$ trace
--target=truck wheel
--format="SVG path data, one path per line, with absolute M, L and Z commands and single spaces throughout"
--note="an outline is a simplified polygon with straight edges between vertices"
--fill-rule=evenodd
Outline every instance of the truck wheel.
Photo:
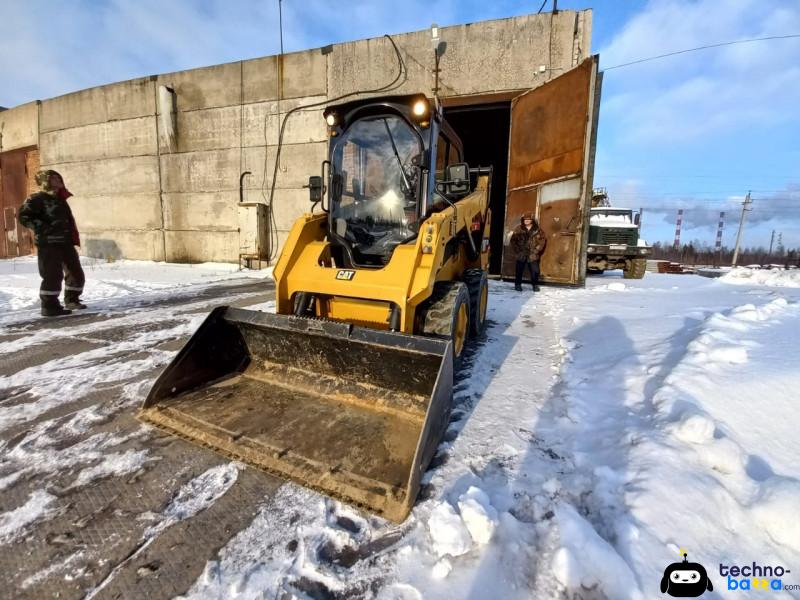
M 470 300 L 469 291 L 466 284 L 458 281 L 449 281 L 435 283 L 433 294 L 419 309 L 421 314 L 419 329 L 421 335 L 452 341 L 454 371 L 460 367 L 470 327 Z
M 478 337 L 483 334 L 486 326 L 486 316 L 488 304 L 488 277 L 486 272 L 480 269 L 468 269 L 463 274 L 462 280 L 467 286 L 470 298 L 470 333 L 471 337 Z
M 623 270 L 623 275 L 625 279 L 641 279 L 644 277 L 646 270 L 647 262 L 645 258 L 638 258 L 630 260 L 630 267 Z

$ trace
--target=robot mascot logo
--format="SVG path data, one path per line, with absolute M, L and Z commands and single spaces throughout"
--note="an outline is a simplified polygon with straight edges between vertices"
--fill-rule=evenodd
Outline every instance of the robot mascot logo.
M 683 562 L 672 563 L 666 567 L 660 585 L 661 592 L 676 597 L 694 598 L 699 597 L 706 591 L 713 591 L 713 583 L 709 580 L 706 570 L 700 563 L 688 562 L 687 553 L 681 548 L 681 553 L 683 557 Z

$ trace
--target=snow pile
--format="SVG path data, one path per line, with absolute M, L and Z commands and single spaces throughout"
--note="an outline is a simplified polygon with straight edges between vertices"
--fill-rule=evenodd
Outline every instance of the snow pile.
M 736 267 L 718 279 L 721 281 L 730 284 L 742 284 L 759 285 L 773 287 L 781 287 L 800 288 L 800 269 L 787 270 L 775 269 L 768 270 L 764 269 L 754 269 L 743 267 Z
M 437 556 L 442 557 L 446 555 L 454 557 L 470 552 L 474 544 L 480 545 L 489 543 L 497 525 L 498 517 L 497 510 L 493 507 L 487 494 L 479 487 L 471 486 L 458 499 L 458 512 L 446 501 L 438 502 L 432 510 L 427 523 L 433 549 Z M 442 577 L 442 569 L 440 565 L 438 576 Z
M 554 575 L 565 588 L 575 590 L 601 590 L 606 597 L 622 600 L 627 599 L 637 600 L 645 597 L 639 589 L 636 579 L 629 565 L 622 559 L 608 542 L 598 535 L 597 531 L 569 504 L 563 504 L 556 510 L 561 546 L 554 554 L 552 565 Z
M 470 533 L 465 524 L 452 506 L 447 502 L 440 502 L 431 512 L 428 522 L 428 527 L 432 541 L 433 550 L 439 556 L 449 555 L 454 556 L 459 556 L 469 551 L 472 544 Z
M 56 499 L 54 496 L 42 490 L 37 490 L 30 494 L 28 501 L 23 505 L 13 510 L 0 515 L 0 544 L 9 544 L 18 538 L 29 524 L 46 517 L 53 512 L 50 506 Z

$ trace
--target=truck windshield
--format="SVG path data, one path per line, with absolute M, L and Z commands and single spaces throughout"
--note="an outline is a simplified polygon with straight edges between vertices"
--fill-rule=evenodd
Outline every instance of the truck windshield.
M 354 122 L 336 141 L 332 153 L 332 174 L 341 177 L 341 187 L 331 196 L 331 215 L 333 231 L 350 244 L 355 256 L 365 263 L 385 264 L 398 244 L 409 242 L 418 234 L 418 193 L 419 167 L 423 151 L 421 140 L 411 126 L 398 116 L 386 115 L 366 118 Z

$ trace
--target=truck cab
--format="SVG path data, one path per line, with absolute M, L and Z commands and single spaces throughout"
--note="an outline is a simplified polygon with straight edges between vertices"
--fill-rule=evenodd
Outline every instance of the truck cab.
M 590 223 L 587 250 L 587 272 L 592 273 L 600 273 L 612 269 L 623 269 L 624 277 L 639 279 L 645 275 L 647 257 L 652 254 L 652 249 L 640 238 L 639 231 L 640 215 L 631 209 L 606 206 L 594 206 L 590 212 Z

